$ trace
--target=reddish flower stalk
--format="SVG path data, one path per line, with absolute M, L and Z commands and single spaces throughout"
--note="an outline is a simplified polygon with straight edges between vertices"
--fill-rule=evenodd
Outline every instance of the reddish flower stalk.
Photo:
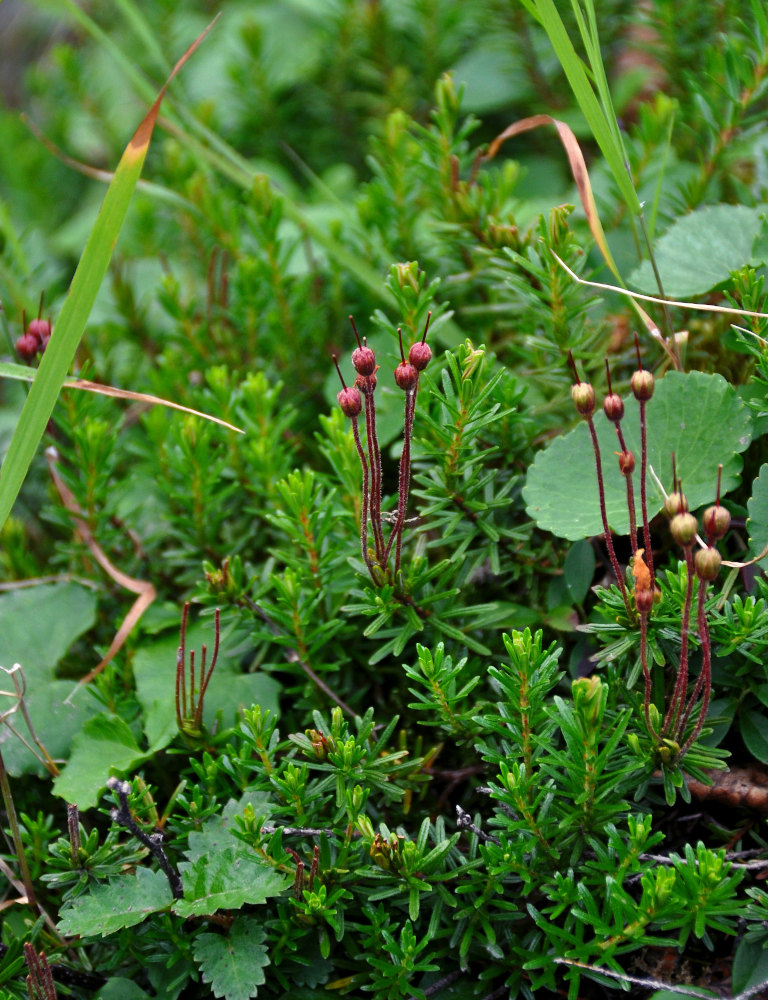
M 694 568 L 691 546 L 687 545 L 684 549 L 687 569 L 687 582 L 681 626 L 681 643 L 680 660 L 673 695 L 666 713 L 660 734 L 664 736 L 671 728 L 676 732 L 679 717 L 682 709 L 688 682 L 688 667 L 690 616 L 692 600 Z
M 647 468 L 648 462 L 646 409 L 647 401 L 652 397 L 654 389 L 654 379 L 652 374 L 643 370 L 637 334 L 635 332 L 635 342 L 638 365 L 638 369 L 632 377 L 632 390 L 639 403 L 639 415 L 641 446 L 640 493 L 643 536 L 646 558 L 652 580 L 654 579 L 654 570 L 647 502 Z
M 401 361 L 394 373 L 396 383 L 405 393 L 405 408 L 403 446 L 399 469 L 397 509 L 389 539 L 385 544 L 382 527 L 382 477 L 380 449 L 377 436 L 374 394 L 377 383 L 375 354 L 359 336 L 353 317 L 349 316 L 358 346 L 352 353 L 352 359 L 357 375 L 353 389 L 347 388 L 334 355 L 334 359 L 343 387 L 337 398 L 343 412 L 352 419 L 355 443 L 363 474 L 363 505 L 361 529 L 361 545 L 366 566 L 375 583 L 381 583 L 380 570 L 386 574 L 390 554 L 394 548 L 394 576 L 400 571 L 403 528 L 405 524 L 410 485 L 411 459 L 411 447 L 419 374 L 431 361 L 432 350 L 425 342 L 432 314 L 428 313 L 422 340 L 411 346 L 407 362 L 404 355 L 401 333 L 399 329 Z M 360 439 L 357 418 L 365 405 L 367 456 Z M 369 517 L 377 568 L 368 552 L 368 521 Z
M 650 708 L 652 692 L 651 677 L 648 662 L 647 624 L 648 620 L 648 612 L 640 612 L 640 638 L 641 636 L 640 648 L 641 662 L 644 680 L 644 714 L 648 731 L 655 739 L 660 734 L 656 734 L 650 720 Z
M 177 651 L 176 668 L 176 713 L 178 728 L 183 732 L 199 732 L 201 728 L 205 694 L 217 662 L 220 642 L 220 609 L 215 609 L 214 628 L 215 634 L 213 654 L 211 660 L 210 667 L 206 670 L 207 646 L 202 644 L 199 690 L 196 683 L 195 666 L 195 651 L 191 650 L 189 656 L 189 688 L 186 681 L 186 633 L 190 602 L 186 602 L 183 609 L 180 633 L 180 644 Z
M 694 706 L 703 690 L 701 706 L 697 720 L 693 730 L 681 748 L 681 755 L 685 754 L 700 733 L 705 721 L 709 704 L 711 689 L 711 645 L 705 606 L 708 585 L 708 581 L 700 579 L 697 606 L 697 622 L 702 652 L 702 664 L 700 673 L 684 714 L 678 726 L 677 737 L 678 741 L 682 738 Z
M 629 618 L 632 614 L 626 584 L 615 551 L 610 528 L 608 524 L 605 500 L 605 492 L 600 449 L 592 416 L 595 406 L 594 390 L 590 384 L 581 381 L 571 350 L 568 351 L 568 360 L 574 374 L 575 383 L 571 390 L 577 410 L 584 417 L 590 432 L 595 459 L 600 510 L 608 554 Z

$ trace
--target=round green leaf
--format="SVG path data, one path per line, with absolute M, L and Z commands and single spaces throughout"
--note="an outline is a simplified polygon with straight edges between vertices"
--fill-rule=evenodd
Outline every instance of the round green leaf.
M 749 207 L 741 205 L 722 204 L 700 208 L 678 219 L 657 242 L 654 251 L 665 294 L 673 298 L 686 298 L 706 293 L 718 285 L 728 280 L 732 271 L 739 270 L 751 261 L 755 241 L 761 229 L 765 206 Z M 645 261 L 629 275 L 629 284 L 644 293 L 659 295 L 659 291 L 650 262 Z
M 715 499 L 718 463 L 723 463 L 722 493 L 726 493 L 738 484 L 742 465 L 740 455 L 751 441 L 751 417 L 729 382 L 716 374 L 670 372 L 656 382 L 655 394 L 647 406 L 648 462 L 667 490 L 671 487 L 671 453 L 675 454 L 678 473 L 692 510 Z M 523 494 L 527 511 L 540 527 L 573 541 L 603 532 L 592 442 L 586 422 L 581 422 L 573 431 L 555 440 L 547 449 L 539 453 L 529 470 Z M 619 449 L 615 429 L 600 411 L 593 419 L 601 450 L 608 522 L 613 531 L 625 535 L 629 529 L 625 480 L 618 468 L 616 453 Z M 635 485 L 637 521 L 640 517 L 639 481 L 640 459 L 639 407 L 633 396 L 625 397 L 625 417 L 621 424 L 627 445 L 636 456 Z M 648 490 L 649 518 L 662 508 L 664 496 L 649 475 Z
M 761 712 L 750 710 L 741 713 L 739 717 L 740 734 L 748 750 L 755 758 L 763 763 L 768 763 L 768 719 Z
M 768 464 L 763 464 L 752 486 L 752 495 L 747 504 L 748 514 L 747 524 L 750 552 L 753 557 L 765 552 L 768 547 Z M 768 553 L 759 561 L 764 564 L 768 557 Z

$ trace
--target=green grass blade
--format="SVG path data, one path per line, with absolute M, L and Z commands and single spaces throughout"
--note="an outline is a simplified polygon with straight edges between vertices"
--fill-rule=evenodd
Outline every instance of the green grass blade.
M 621 147 L 597 98 L 581 60 L 575 50 L 553 0 L 534 0 L 537 19 L 546 32 L 557 57 L 565 73 L 578 104 L 613 174 L 628 208 L 633 215 L 640 211 L 640 205 L 633 185 L 625 167 Z
M 0 528 L 4 524 L 18 495 L 70 367 L 97 294 L 107 270 L 126 213 L 141 172 L 162 100 L 169 82 L 207 33 L 208 28 L 179 61 L 123 153 L 79 262 L 48 345 L 24 406 L 7 453 L 0 469 Z

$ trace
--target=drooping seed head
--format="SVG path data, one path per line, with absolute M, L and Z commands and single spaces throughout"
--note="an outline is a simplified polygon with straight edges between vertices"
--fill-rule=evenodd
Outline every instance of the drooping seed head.
M 717 539 L 721 539 L 727 532 L 730 526 L 731 516 L 728 510 L 719 504 L 706 508 L 703 517 L 703 525 L 708 538 Z
M 631 388 L 636 399 L 640 401 L 648 401 L 653 395 L 655 384 L 655 380 L 653 375 L 650 371 L 639 369 L 634 372 L 631 379 Z
M 614 423 L 620 422 L 624 415 L 624 404 L 620 396 L 615 393 L 609 393 L 605 398 L 603 402 L 603 410 L 608 420 Z
M 720 553 L 713 546 L 706 549 L 700 549 L 695 553 L 694 562 L 696 573 L 700 580 L 708 582 L 715 579 L 718 574 L 722 561 Z
M 578 413 L 583 417 L 588 418 L 592 416 L 595 410 L 596 404 L 596 395 L 593 386 L 587 382 L 577 382 L 571 386 L 571 393 L 573 401 Z
M 694 515 L 687 512 L 682 512 L 675 515 L 670 522 L 670 531 L 674 540 L 683 547 L 687 547 L 694 543 L 698 527 L 698 522 Z

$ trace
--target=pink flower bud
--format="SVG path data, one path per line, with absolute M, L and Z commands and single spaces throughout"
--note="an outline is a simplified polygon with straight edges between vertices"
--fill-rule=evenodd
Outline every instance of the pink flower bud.
M 362 410 L 362 401 L 360 393 L 355 387 L 344 387 L 337 395 L 338 402 L 343 412 L 347 417 L 353 418 L 358 417 Z
M 429 363 L 432 357 L 432 351 L 428 344 L 423 341 L 419 341 L 411 346 L 408 357 L 408 362 L 419 372 L 423 371 Z
M 418 381 L 418 371 L 410 362 L 402 361 L 397 367 L 394 372 L 394 376 L 396 383 L 402 390 L 406 391 L 415 387 Z
M 615 393 L 611 393 L 605 397 L 603 404 L 603 410 L 608 420 L 614 423 L 620 422 L 624 415 L 624 404 L 620 396 Z
M 374 350 L 364 345 L 353 350 L 351 357 L 354 368 L 359 375 L 366 376 L 372 375 L 376 368 L 376 360 Z

